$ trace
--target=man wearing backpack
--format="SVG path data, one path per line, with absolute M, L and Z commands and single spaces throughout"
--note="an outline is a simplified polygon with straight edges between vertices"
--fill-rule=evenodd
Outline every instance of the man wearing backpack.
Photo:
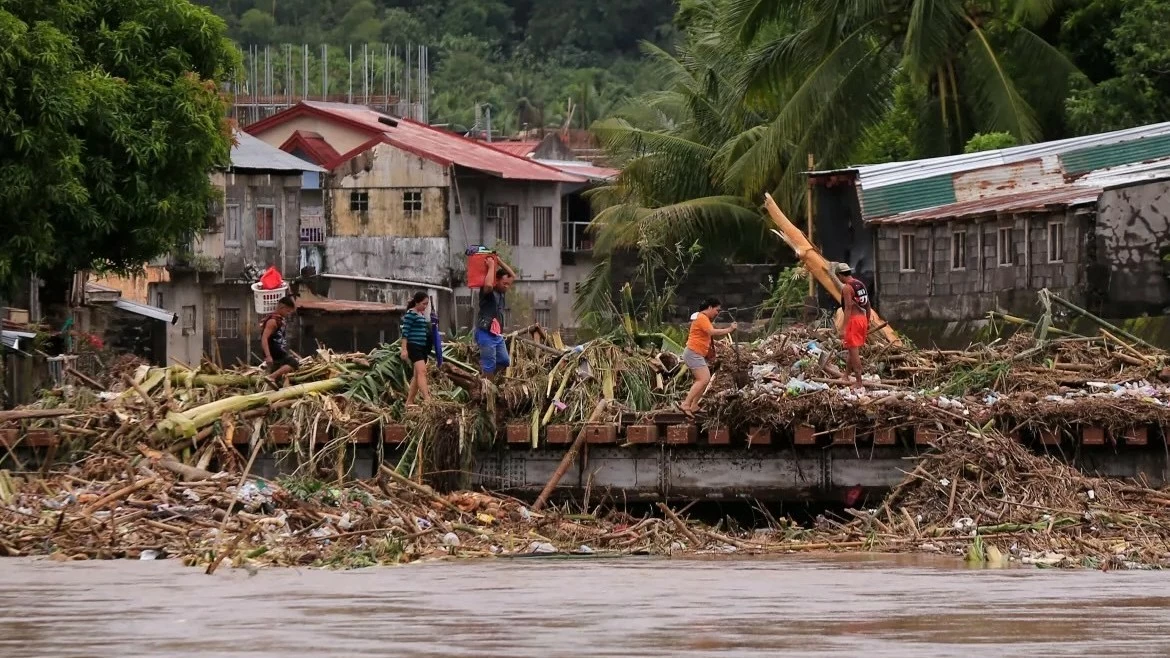
M 274 387 L 279 388 L 289 375 L 299 367 L 299 359 L 289 350 L 285 331 L 287 320 L 295 311 L 295 302 L 291 297 L 285 296 L 278 301 L 275 311 L 262 319 L 260 323 L 261 335 L 261 345 L 269 373 L 267 379 Z

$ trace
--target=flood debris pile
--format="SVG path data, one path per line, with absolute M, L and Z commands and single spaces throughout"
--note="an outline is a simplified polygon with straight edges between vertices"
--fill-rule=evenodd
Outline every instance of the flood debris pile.
M 703 551 L 724 552 L 747 544 L 699 525 L 686 523 L 668 511 L 674 522 L 654 517 L 636 519 L 618 511 L 574 514 L 560 508 L 536 512 L 517 499 L 472 490 L 441 494 L 384 466 L 378 479 L 340 483 L 294 477 L 273 481 L 226 472 L 201 472 L 143 446 L 135 459 L 106 454 L 85 459 L 65 472 L 34 480 L 0 479 L 0 552 L 10 556 L 46 555 L 58 560 L 175 558 L 213 573 L 221 564 L 243 568 L 296 565 L 349 568 L 431 559 L 560 554 L 664 554 Z
M 849 512 L 856 518 L 845 524 L 827 524 L 840 542 L 862 543 L 880 550 L 912 550 L 966 555 L 968 561 L 1000 565 L 1013 562 L 1046 566 L 1105 568 L 1170 567 L 1170 493 L 1119 480 L 1090 477 L 1050 455 L 1037 454 L 997 431 L 972 427 L 944 435 L 876 509 Z

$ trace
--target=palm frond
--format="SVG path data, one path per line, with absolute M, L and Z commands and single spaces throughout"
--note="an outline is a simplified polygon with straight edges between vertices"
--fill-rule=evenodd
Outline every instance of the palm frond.
M 1013 80 L 998 56 L 986 33 L 973 23 L 968 36 L 968 46 L 965 52 L 965 79 L 971 84 L 972 100 L 978 109 L 979 129 L 985 132 L 1003 131 L 1011 133 L 1022 143 L 1032 143 L 1040 137 L 1040 128 L 1033 109 L 1019 93 Z
M 914 0 L 903 45 L 903 62 L 908 72 L 920 82 L 943 65 L 962 45 L 966 23 L 966 14 L 961 0 Z

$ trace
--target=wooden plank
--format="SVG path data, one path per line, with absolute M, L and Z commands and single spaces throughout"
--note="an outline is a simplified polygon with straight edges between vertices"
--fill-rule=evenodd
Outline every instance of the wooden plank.
M 853 446 L 856 442 L 856 429 L 853 425 L 836 430 L 833 434 L 832 445 L 846 445 Z
M 1046 430 L 1048 429 L 1040 431 L 1040 438 L 1042 445 L 1049 446 L 1060 446 L 1062 439 L 1062 434 L 1057 430 Z
M 357 429 L 348 439 L 350 443 L 357 444 L 371 444 L 373 441 L 373 425 L 366 425 Z
M 873 436 L 875 445 L 886 446 L 891 446 L 896 444 L 896 434 L 894 428 L 888 427 L 878 427 L 880 428 L 875 428 Z
M 633 444 L 653 444 L 658 442 L 659 438 L 659 430 L 657 425 L 632 425 L 626 428 L 626 441 Z
M 292 441 L 291 436 L 291 426 L 283 424 L 275 424 L 269 426 L 269 433 L 268 440 L 271 445 L 290 445 Z
M 772 432 L 770 428 L 764 427 L 754 427 L 749 430 L 748 437 L 748 446 L 763 445 L 770 445 L 772 442 Z
M 1124 431 L 1122 435 L 1125 445 L 1140 446 L 1148 445 L 1148 427 L 1144 426 L 1137 426 Z
M 506 441 L 510 444 L 529 444 L 531 441 L 531 424 L 527 423 L 511 423 L 506 426 Z
M 798 425 L 795 429 L 794 440 L 794 444 L 800 446 L 810 446 L 816 444 L 816 432 L 814 427 L 809 425 Z
M 707 437 L 707 441 L 708 445 L 730 445 L 730 430 L 726 427 L 718 427 L 708 430 Z
M 560 424 L 547 426 L 546 431 L 546 441 L 550 444 L 571 444 L 574 438 L 572 434 L 571 429 L 568 425 Z
M 1088 446 L 1101 446 L 1105 444 L 1105 433 L 1104 428 L 1095 426 L 1086 426 L 1082 428 L 1082 444 Z
M 592 444 L 613 444 L 617 442 L 618 427 L 614 424 L 608 423 L 603 424 L 589 424 L 585 426 L 585 442 Z
M 916 445 L 929 445 L 937 439 L 938 433 L 936 429 L 932 427 L 924 425 L 919 425 L 915 427 L 914 439 Z
M 383 440 L 386 444 L 399 445 L 405 443 L 407 431 L 405 425 L 401 424 L 386 424 L 383 430 Z
M 697 426 L 689 423 L 684 425 L 672 425 L 668 427 L 667 432 L 666 443 L 672 445 L 681 445 L 694 444 L 697 442 L 698 430 Z

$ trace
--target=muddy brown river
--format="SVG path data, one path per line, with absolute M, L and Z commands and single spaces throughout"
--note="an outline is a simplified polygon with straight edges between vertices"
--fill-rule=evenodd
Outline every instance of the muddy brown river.
M 334 656 L 510 658 L 588 656 L 882 656 L 1170 656 L 1170 573 L 965 569 L 959 562 L 883 557 L 758 560 L 591 559 L 587 560 L 522 559 L 430 564 L 341 572 L 272 569 L 254 574 L 225 568 L 212 577 L 173 561 L 64 563 L 18 559 L 0 559 L 0 657 L 91 657 Z

